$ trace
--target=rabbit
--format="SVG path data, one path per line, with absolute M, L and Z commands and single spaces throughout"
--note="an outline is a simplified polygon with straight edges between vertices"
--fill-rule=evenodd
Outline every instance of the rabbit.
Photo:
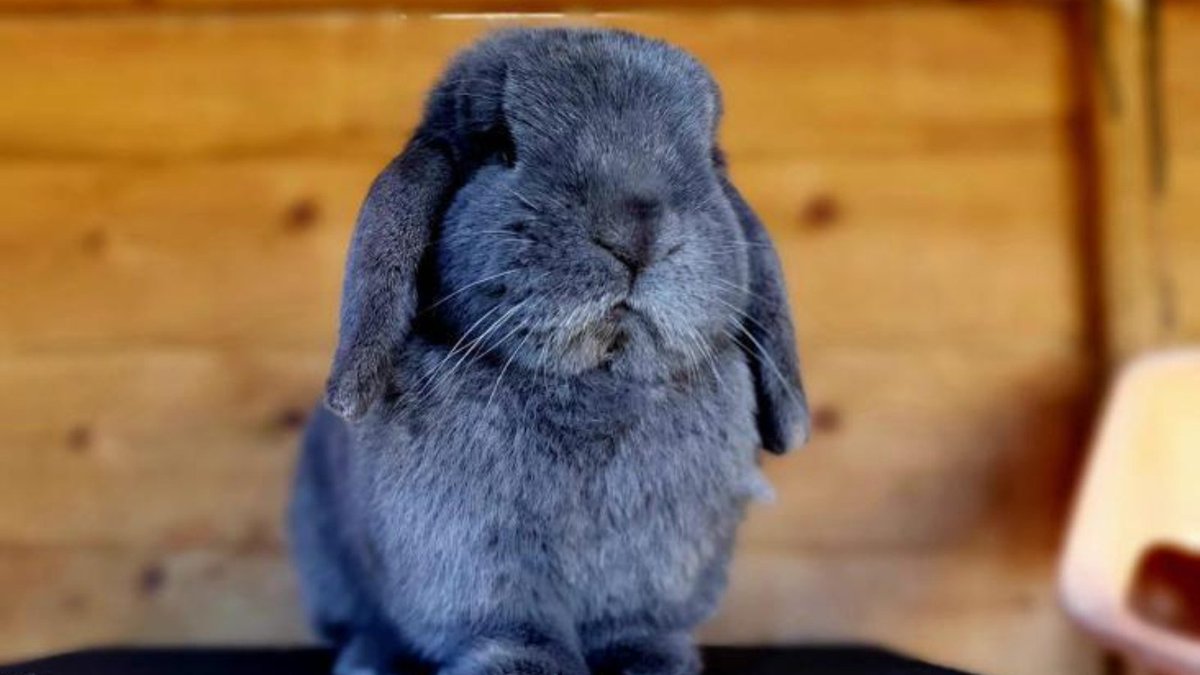
M 691 631 L 714 612 L 725 585 L 735 534 L 749 502 L 764 492 L 759 449 L 779 454 L 807 440 L 809 419 L 780 264 L 762 223 L 733 186 L 714 140 L 722 107 L 715 80 L 695 58 L 663 42 L 616 29 L 524 28 L 492 33 L 454 59 L 433 90 L 410 142 L 371 185 L 349 246 L 339 336 L 325 399 L 306 427 L 289 514 L 290 541 L 305 604 L 318 633 L 335 647 L 337 675 L 435 672 L 444 675 L 689 675 L 702 669 Z

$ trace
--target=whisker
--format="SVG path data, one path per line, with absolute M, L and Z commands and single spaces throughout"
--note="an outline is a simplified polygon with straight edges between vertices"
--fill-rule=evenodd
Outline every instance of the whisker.
M 769 332 L 766 326 L 748 314 L 745 310 L 730 303 L 729 303 L 717 296 L 712 296 L 708 299 L 714 300 L 724 305 L 736 313 L 740 317 L 754 324 L 765 332 Z
M 485 411 L 491 407 L 503 378 L 508 369 L 518 355 L 520 351 L 532 336 L 532 332 L 527 332 L 524 338 L 517 345 L 501 369 L 484 408 Z
M 739 325 L 735 327 L 752 342 L 758 350 L 758 359 L 767 365 L 783 387 L 784 391 L 798 404 L 802 406 L 805 404 L 792 390 L 791 384 L 770 358 L 765 348 L 749 331 Z
M 464 292 L 481 284 L 521 271 L 516 269 L 512 269 L 489 276 L 466 285 L 448 294 L 419 312 L 418 315 L 422 315 L 432 310 L 451 299 Z
M 725 388 L 725 384 L 718 371 L 716 354 L 711 345 L 707 344 L 702 335 L 694 328 L 690 328 L 690 332 L 700 348 L 700 353 L 709 366 L 718 384 L 721 388 Z
M 480 335 L 474 339 L 459 359 L 443 377 L 443 379 L 447 379 L 452 376 L 473 352 L 477 347 L 482 346 L 485 339 L 517 311 L 521 308 L 528 302 L 528 297 L 509 308 L 501 317 L 494 321 L 490 327 Z M 486 349 L 478 355 L 482 356 Z
M 472 238 L 474 235 L 485 234 L 515 235 L 519 233 L 509 229 L 483 229 L 479 230 L 467 230 L 455 233 L 451 236 L 442 240 L 450 240 L 467 239 Z
M 710 280 L 723 284 L 732 290 L 742 293 L 761 300 L 769 304 L 773 304 L 777 301 L 768 298 L 748 288 L 739 286 L 733 283 L 719 277 L 711 277 Z
M 487 317 L 501 308 L 501 304 L 497 304 L 486 312 L 467 328 L 441 361 L 434 367 L 426 377 L 422 379 L 419 389 L 415 394 L 423 394 L 427 385 L 435 377 L 437 373 L 444 365 L 455 353 L 475 328 L 488 318 Z
M 534 204 L 529 198 L 519 192 L 514 188 L 507 186 L 508 191 L 520 201 L 525 206 L 536 213 L 540 213 L 541 209 Z

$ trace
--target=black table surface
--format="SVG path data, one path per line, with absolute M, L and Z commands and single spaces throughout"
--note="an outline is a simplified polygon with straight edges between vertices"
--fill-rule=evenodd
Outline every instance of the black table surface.
M 241 648 L 159 648 L 153 649 L 106 648 L 72 652 L 0 667 L 0 675 L 272 675 L 328 675 L 332 660 L 330 651 L 316 648 L 245 649 Z M 742 648 L 714 647 L 705 649 L 706 675 L 965 675 L 961 672 L 915 661 L 880 649 L 852 646 L 823 646 L 786 648 Z

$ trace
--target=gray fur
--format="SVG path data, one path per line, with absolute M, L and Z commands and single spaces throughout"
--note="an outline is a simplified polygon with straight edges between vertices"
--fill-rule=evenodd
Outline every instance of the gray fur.
M 757 466 L 757 447 L 780 453 L 806 438 L 808 420 L 779 263 L 763 227 L 729 181 L 713 139 L 721 111 L 717 87 L 698 61 L 669 45 L 620 31 L 544 29 L 499 32 L 458 56 L 430 97 L 424 119 L 406 150 L 382 172 L 366 199 L 348 257 L 340 337 L 326 400 L 308 426 L 290 516 L 292 543 L 307 603 L 319 631 L 339 648 L 338 673 L 437 672 L 447 675 L 620 673 L 630 675 L 697 673 L 700 663 L 688 633 L 716 608 L 744 505 L 766 488 Z

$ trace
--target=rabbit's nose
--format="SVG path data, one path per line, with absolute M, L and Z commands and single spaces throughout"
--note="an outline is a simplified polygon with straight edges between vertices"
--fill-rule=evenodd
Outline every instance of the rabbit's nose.
M 605 250 L 629 269 L 632 274 L 637 275 L 653 261 L 658 238 L 663 208 L 660 201 L 644 198 L 630 198 L 623 205 L 623 211 L 619 219 L 620 226 L 606 229 L 593 236 L 593 242 Z

